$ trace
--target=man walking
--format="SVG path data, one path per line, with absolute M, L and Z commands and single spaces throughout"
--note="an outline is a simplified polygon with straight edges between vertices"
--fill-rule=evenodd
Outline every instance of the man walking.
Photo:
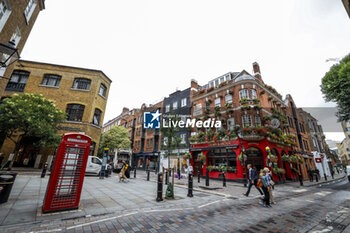
M 264 195 L 260 188 L 258 187 L 257 186 L 257 182 L 259 177 L 258 176 L 255 170 L 253 169 L 251 164 L 249 164 L 248 163 L 247 168 L 249 172 L 249 176 L 248 178 L 249 180 L 247 192 L 244 194 L 243 195 L 247 197 L 248 197 L 252 186 L 254 185 L 258 191 L 259 191 L 260 195 Z

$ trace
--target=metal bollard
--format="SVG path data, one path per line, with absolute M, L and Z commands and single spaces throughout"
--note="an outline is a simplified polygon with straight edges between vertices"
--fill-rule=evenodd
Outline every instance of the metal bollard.
M 303 182 L 301 174 L 298 174 L 299 182 L 300 182 L 300 186 L 303 186 Z
M 206 186 L 209 186 L 209 171 L 210 170 L 206 169 Z
M 198 172 L 198 183 L 200 183 L 200 171 L 198 170 L 197 174 Z
M 168 169 L 166 169 L 165 172 L 165 184 L 167 185 L 169 181 Z
M 334 179 L 334 173 L 333 172 L 331 173 L 332 179 Z
M 158 179 L 157 192 L 157 196 L 156 200 L 157 202 L 162 201 L 163 201 L 162 195 L 163 189 L 163 176 L 162 172 L 159 172 L 158 175 Z
M 223 177 L 223 187 L 226 187 L 226 181 L 225 172 L 222 173 Z
M 178 178 L 179 181 L 181 178 L 181 173 L 179 167 L 177 170 Z
M 173 169 L 169 168 L 169 177 L 172 177 L 172 170 Z
M 327 177 L 325 173 L 324 174 L 325 181 L 327 181 Z
M 319 180 L 317 173 L 315 177 L 317 183 Z
M 193 177 L 192 172 L 190 172 L 188 178 L 188 192 L 187 196 L 189 197 L 193 197 Z
M 43 169 L 41 174 L 41 178 L 44 178 L 45 177 L 48 165 L 48 163 L 46 162 Z
M 134 178 L 136 178 L 136 165 L 134 168 Z
M 150 170 L 145 171 L 147 172 L 147 181 L 151 180 L 150 179 Z

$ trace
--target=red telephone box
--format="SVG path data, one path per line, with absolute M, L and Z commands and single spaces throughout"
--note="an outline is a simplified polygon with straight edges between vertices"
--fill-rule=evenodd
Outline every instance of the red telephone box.
M 54 166 L 47 188 L 43 206 L 43 213 L 49 212 L 76 209 L 79 207 L 80 198 L 86 167 L 90 149 L 91 138 L 81 133 L 67 133 L 63 135 L 59 148 Z

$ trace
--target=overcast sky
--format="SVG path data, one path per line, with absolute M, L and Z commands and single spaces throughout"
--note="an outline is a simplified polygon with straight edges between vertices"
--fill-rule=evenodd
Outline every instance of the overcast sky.
M 22 59 L 82 67 L 103 70 L 113 81 L 109 94 L 104 123 L 121 113 L 122 107 L 138 108 L 144 103 L 153 103 L 178 89 L 188 88 L 192 77 L 203 85 L 210 80 L 230 71 L 252 70 L 252 62 L 259 62 L 264 82 L 276 88 L 282 95 L 291 94 L 298 107 L 329 107 L 335 104 L 325 102 L 320 91 L 321 79 L 333 63 L 325 60 L 329 58 L 341 58 L 350 52 L 350 20 L 340 0 L 178 0 L 174 1 L 164 0 L 102 0 L 98 1 L 86 0 L 46 0 L 46 10 L 41 12 L 22 53 Z M 328 133 L 327 139 L 342 140 L 345 136 L 341 133 Z

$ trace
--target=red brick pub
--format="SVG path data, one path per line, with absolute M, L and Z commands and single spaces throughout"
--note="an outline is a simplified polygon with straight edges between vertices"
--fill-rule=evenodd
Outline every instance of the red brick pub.
M 304 123 L 296 113 L 294 102 L 289 94 L 285 99 L 273 88 L 265 84 L 261 78 L 260 69 L 258 63 L 253 63 L 254 76 L 244 70 L 240 72 L 231 72 L 212 80 L 204 86 L 199 86 L 195 80 L 191 80 L 191 95 L 192 109 L 191 116 L 196 119 L 204 121 L 210 119 L 221 120 L 222 128 L 193 128 L 191 134 L 191 156 L 190 161 L 194 169 L 194 175 L 200 174 L 205 175 L 209 170 L 209 177 L 221 179 L 224 171 L 228 180 L 244 181 L 246 177 L 246 164 L 252 164 L 258 171 L 267 166 L 273 173 L 273 180 L 296 179 L 300 171 L 304 180 L 308 178 L 306 168 L 314 166 L 310 151 L 308 138 L 303 127 Z

